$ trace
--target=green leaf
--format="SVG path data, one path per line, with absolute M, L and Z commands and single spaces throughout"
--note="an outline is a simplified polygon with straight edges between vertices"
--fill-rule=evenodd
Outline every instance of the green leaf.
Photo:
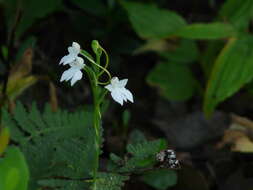
M 98 190 L 121 190 L 121 188 L 124 184 L 124 181 L 128 180 L 129 178 L 128 176 L 124 176 L 114 173 L 106 173 L 100 172 L 98 175 L 98 179 L 96 185 L 97 185 L 96 188 Z
M 87 11 L 89 13 L 93 14 L 97 16 L 101 16 L 105 15 L 106 11 L 106 7 L 107 8 L 103 3 L 103 1 L 99 0 L 70 0 L 74 3 L 79 7 L 85 11 Z
M 130 21 L 131 22 L 134 29 L 139 36 L 143 38 L 165 38 L 170 36 L 176 32 L 179 29 L 186 25 L 186 24 L 183 18 L 177 14 L 171 11 L 158 8 L 156 5 L 152 4 L 146 4 L 134 2 L 125 2 L 123 3 L 122 3 L 124 7 L 127 11 Z
M 60 10 L 61 6 L 61 0 L 38 0 L 36 1 L 32 0 L 24 0 L 23 5 L 24 5 L 23 10 L 24 11 L 20 21 L 17 27 L 16 32 L 16 37 L 18 37 L 19 38 L 28 28 L 32 26 L 37 19 L 40 19 L 47 16 L 55 11 Z
M 192 24 L 185 27 L 175 33 L 175 35 L 186 38 L 191 39 L 198 39 L 202 40 L 207 39 L 211 40 L 214 39 L 226 38 L 231 37 L 236 35 L 236 32 L 232 26 L 228 24 L 222 23 L 220 23 L 216 22 L 218 23 L 201 24 L 203 23 Z
M 131 172 L 135 171 L 135 169 L 152 167 L 155 163 L 156 162 L 155 157 L 156 154 L 162 150 L 166 149 L 167 147 L 167 143 L 166 141 L 162 139 L 157 139 L 159 140 L 151 141 L 146 141 L 133 144 L 128 144 L 127 147 L 127 151 L 131 156 L 131 158 L 126 160 L 123 166 L 121 165 L 123 164 L 118 163 L 121 168 L 115 171 L 127 172 Z
M 142 181 L 156 189 L 161 190 L 165 190 L 169 187 L 174 186 L 177 182 L 177 175 L 174 170 L 162 169 L 161 170 L 151 171 L 144 174 L 141 178 Z
M 246 35 L 248 36 L 243 36 L 237 39 L 235 38 L 229 40 L 229 41 L 223 49 L 216 60 L 212 70 L 211 75 L 208 82 L 205 94 L 204 106 L 204 110 L 207 115 L 211 114 L 216 106 L 221 102 L 232 95 L 236 92 L 247 83 L 251 81 L 253 77 L 252 73 L 253 69 L 253 45 L 252 47 L 253 40 L 253 36 Z
M 196 82 L 193 76 L 191 71 L 186 65 L 169 63 L 160 63 L 155 66 L 155 67 L 149 74 L 147 78 L 147 81 L 150 85 L 158 87 L 162 96 L 163 96 L 169 100 L 180 101 L 184 101 L 192 97 L 193 94 L 195 90 L 196 84 Z
M 226 0 L 226 1 L 223 5 L 219 13 L 220 19 L 223 20 L 228 21 L 236 27 L 236 28 L 240 30 L 244 30 L 247 29 L 250 23 L 250 19 L 252 18 L 253 14 L 253 1 L 251 0 L 245 0 L 241 1 L 235 0 Z
M 18 148 L 14 147 L 9 147 L 6 151 L 5 157 L 4 158 L 0 158 L 0 189 L 3 190 L 27 190 L 28 183 L 29 177 L 29 171 L 27 166 L 23 155 Z
M 161 52 L 158 54 L 170 62 L 177 63 L 191 63 L 195 61 L 199 58 L 199 51 L 196 42 L 195 42 L 192 40 L 185 39 L 181 39 L 179 43 L 176 45 L 174 46 L 177 46 L 170 49 L 172 50 L 165 52 Z

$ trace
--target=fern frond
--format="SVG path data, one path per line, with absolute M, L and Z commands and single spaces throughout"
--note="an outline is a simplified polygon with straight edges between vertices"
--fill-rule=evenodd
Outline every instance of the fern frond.
M 52 112 L 49 106 L 46 106 L 42 114 L 34 103 L 29 111 L 20 103 L 18 103 L 13 115 L 9 114 L 5 109 L 3 112 L 3 125 L 8 126 L 10 129 L 12 140 L 18 143 L 28 162 L 31 173 L 30 188 L 32 190 L 42 187 L 37 182 L 43 179 L 48 179 L 56 177 L 66 177 L 71 178 L 66 182 L 70 185 L 61 188 L 63 189 L 80 190 L 77 188 L 73 188 L 79 186 L 76 180 L 71 180 L 71 179 L 85 177 L 90 177 L 90 174 L 94 166 L 94 155 L 95 157 L 94 138 L 95 132 L 92 125 L 93 113 L 83 111 L 72 113 L 65 111 Z
M 129 179 L 129 178 L 130 177 L 121 175 L 114 173 L 106 173 L 100 172 L 98 175 L 97 184 L 96 182 L 97 188 L 97 190 L 121 190 L 121 188 L 124 184 L 125 181 Z
M 165 140 L 159 139 L 160 140 L 150 141 L 146 141 L 141 143 L 133 144 L 129 144 L 127 147 L 127 152 L 132 154 L 134 157 L 143 158 L 151 156 L 153 156 L 160 151 L 166 148 L 167 146 L 167 142 Z
M 111 154 L 111 160 L 119 167 L 111 167 L 114 171 L 118 170 L 117 171 L 125 173 L 131 172 L 135 172 L 137 168 L 138 169 L 144 168 L 151 167 L 155 164 L 155 155 L 159 152 L 167 147 L 167 144 L 165 140 L 161 139 L 153 141 L 146 141 L 139 143 L 133 144 L 129 144 L 127 147 L 127 151 L 129 156 L 124 159 L 122 159 L 119 157 L 115 155 Z

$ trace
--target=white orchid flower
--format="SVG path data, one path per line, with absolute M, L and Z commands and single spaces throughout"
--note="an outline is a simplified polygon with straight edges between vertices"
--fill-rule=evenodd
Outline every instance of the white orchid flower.
M 65 56 L 61 59 L 59 64 L 63 64 L 64 65 L 69 64 L 74 61 L 76 61 L 74 60 L 78 57 L 78 53 L 79 54 L 81 49 L 79 44 L 77 42 L 73 42 L 72 45 L 73 46 L 68 47 L 68 50 L 69 54 Z
M 70 63 L 69 62 L 70 68 L 68 70 L 64 71 L 61 77 L 60 82 L 64 81 L 68 81 L 71 80 L 71 86 L 73 86 L 77 81 L 81 79 L 83 75 L 81 71 L 81 69 L 85 66 L 84 61 L 81 57 L 76 57 L 75 60 Z
M 123 105 L 124 101 L 127 102 L 127 100 L 128 100 L 133 103 L 133 96 L 131 92 L 125 88 L 126 85 L 128 81 L 128 79 L 119 80 L 118 77 L 113 77 L 111 80 L 111 84 L 105 86 L 105 88 L 111 92 L 111 95 L 114 100 L 120 104 Z

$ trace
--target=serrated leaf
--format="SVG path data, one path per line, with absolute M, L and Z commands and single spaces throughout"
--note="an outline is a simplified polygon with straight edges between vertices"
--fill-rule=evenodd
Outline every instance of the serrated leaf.
M 155 155 L 160 151 L 167 148 L 167 143 L 166 141 L 162 139 L 157 139 L 159 140 L 151 141 L 147 141 L 139 143 L 133 144 L 128 144 L 127 147 L 127 152 L 131 155 L 130 159 L 126 160 L 124 164 L 121 168 L 118 169 L 118 171 L 125 172 L 131 172 L 135 171 L 135 169 L 143 168 L 147 168 L 152 167 L 155 163 Z
M 190 69 L 185 65 L 173 63 L 168 62 L 170 63 L 160 63 L 156 65 L 154 69 L 150 72 L 147 78 L 147 82 L 151 85 L 157 87 L 158 87 L 160 94 L 169 100 L 179 101 L 183 101 L 187 100 L 192 97 L 194 93 L 196 85 L 196 82 L 194 78 Z
M 186 24 L 183 18 L 177 14 L 171 11 L 163 9 L 158 8 L 156 5 L 152 4 L 147 4 L 135 2 L 125 2 L 123 3 L 122 3 L 124 7 L 127 11 L 130 21 L 131 22 L 134 29 L 139 36 L 143 38 L 166 38 L 173 34 L 179 29 L 186 25 Z
M 230 39 L 219 55 L 215 62 L 211 75 L 209 79 L 205 93 L 204 110 L 207 115 L 210 115 L 218 104 L 238 91 L 244 85 L 252 80 L 253 76 L 252 74 L 253 66 L 253 49 L 252 45 L 253 41 L 253 36 L 241 36 L 240 38 L 236 38 Z
M 104 173 L 100 172 L 98 175 L 98 179 L 96 183 L 96 189 L 99 190 L 121 190 L 121 188 L 124 184 L 124 181 L 128 180 L 130 178 L 127 176 L 125 176 L 114 173 Z
M 29 171 L 25 160 L 23 155 L 18 148 L 14 147 L 9 147 L 6 151 L 5 157 L 4 158 L 0 158 L 0 189 L 7 190 L 27 190 L 29 177 Z
M 201 40 L 210 39 L 208 40 L 216 39 L 232 37 L 236 35 L 236 31 L 231 25 L 223 23 L 220 23 L 216 22 L 218 23 L 213 23 L 205 24 L 199 23 L 188 25 L 184 27 L 180 30 L 175 33 L 175 35 L 186 38 L 191 39 L 197 39 Z
M 85 184 L 75 179 L 77 178 L 90 177 L 90 174 L 94 167 L 94 155 L 95 157 L 94 138 L 95 132 L 92 124 L 93 112 L 82 112 L 68 113 L 70 112 L 60 110 L 56 112 L 52 111 L 49 105 L 46 106 L 44 113 L 41 113 L 34 103 L 29 111 L 21 104 L 17 102 L 13 115 L 9 114 L 6 110 L 3 110 L 3 125 L 9 127 L 11 132 L 11 138 L 20 146 L 22 151 L 25 155 L 30 167 L 31 175 L 30 188 L 35 189 L 39 188 L 38 181 L 50 178 L 56 176 L 69 177 L 67 186 L 65 187 L 62 183 L 61 190 L 78 189 L 82 189 Z

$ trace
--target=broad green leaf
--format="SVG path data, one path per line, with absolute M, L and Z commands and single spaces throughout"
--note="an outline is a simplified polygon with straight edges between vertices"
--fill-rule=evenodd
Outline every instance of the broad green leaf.
M 220 52 L 223 47 L 224 47 L 225 41 L 217 40 L 212 40 L 214 41 L 209 41 L 205 48 L 205 49 L 202 55 L 201 56 L 201 63 L 202 69 L 205 74 L 206 79 L 208 79 L 212 68 L 217 57 L 217 56 Z
M 167 188 L 172 186 L 176 184 L 177 182 L 177 175 L 174 170 L 162 169 L 161 170 L 157 170 L 148 172 L 144 174 L 141 178 L 142 181 L 156 189 L 161 190 L 166 190 Z
M 106 7 L 107 8 L 104 4 L 103 1 L 99 0 L 70 0 L 74 3 L 79 7 L 85 11 L 89 12 L 90 13 L 98 16 L 102 16 L 105 15 L 106 11 Z
M 0 189 L 3 190 L 27 190 L 28 183 L 29 177 L 29 171 L 23 155 L 18 148 L 14 147 L 9 147 L 6 151 L 6 153 L 4 157 L 0 159 Z
M 130 22 L 131 22 L 134 29 L 139 36 L 143 38 L 164 38 L 168 37 L 173 34 L 179 29 L 186 25 L 186 24 L 183 18 L 177 14 L 171 11 L 163 9 L 158 8 L 156 5 L 152 4 L 146 4 L 134 2 L 124 2 L 123 5 L 125 9 L 126 9 L 129 16 Z
M 191 63 L 195 61 L 199 58 L 199 51 L 196 42 L 192 41 L 194 40 L 181 39 L 180 42 L 172 47 L 170 51 L 164 52 L 159 53 L 160 55 L 161 56 L 170 62 L 179 63 Z M 172 44 L 171 46 L 173 46 Z
M 253 70 L 253 36 L 243 36 L 237 39 L 236 38 L 230 39 L 217 58 L 214 65 L 208 82 L 207 87 L 205 94 L 204 106 L 204 110 L 207 115 L 211 114 L 216 106 L 221 102 L 232 95 L 240 89 L 244 85 L 252 80 L 253 76 L 252 72 Z
M 211 40 L 212 39 L 217 39 L 231 37 L 236 35 L 236 32 L 232 26 L 228 24 L 222 23 L 220 23 L 216 22 L 218 23 L 213 23 L 205 24 L 201 23 L 193 24 L 186 26 L 180 30 L 175 33 L 175 35 L 186 38 L 191 39 L 198 39 L 202 40 L 207 39 Z
M 40 19 L 56 11 L 61 9 L 61 0 L 24 0 L 23 5 L 23 14 L 19 23 L 17 27 L 16 33 L 16 37 L 18 37 L 19 38 L 28 28 L 32 26 L 37 19 Z
M 236 28 L 240 30 L 244 30 L 248 28 L 250 20 L 251 18 L 252 20 L 253 12 L 253 1 L 251 0 L 245 0 L 241 1 L 235 0 L 226 0 L 226 1 L 223 5 L 219 13 L 220 19 L 227 21 L 228 21 L 233 24 Z
M 179 101 L 183 101 L 188 99 L 191 98 L 195 90 L 196 81 L 195 80 L 190 69 L 185 65 L 172 63 L 168 62 L 170 63 L 160 63 L 156 65 L 154 69 L 150 72 L 147 78 L 147 82 L 151 85 L 158 87 L 159 90 L 162 96 L 163 96 L 169 100 Z

